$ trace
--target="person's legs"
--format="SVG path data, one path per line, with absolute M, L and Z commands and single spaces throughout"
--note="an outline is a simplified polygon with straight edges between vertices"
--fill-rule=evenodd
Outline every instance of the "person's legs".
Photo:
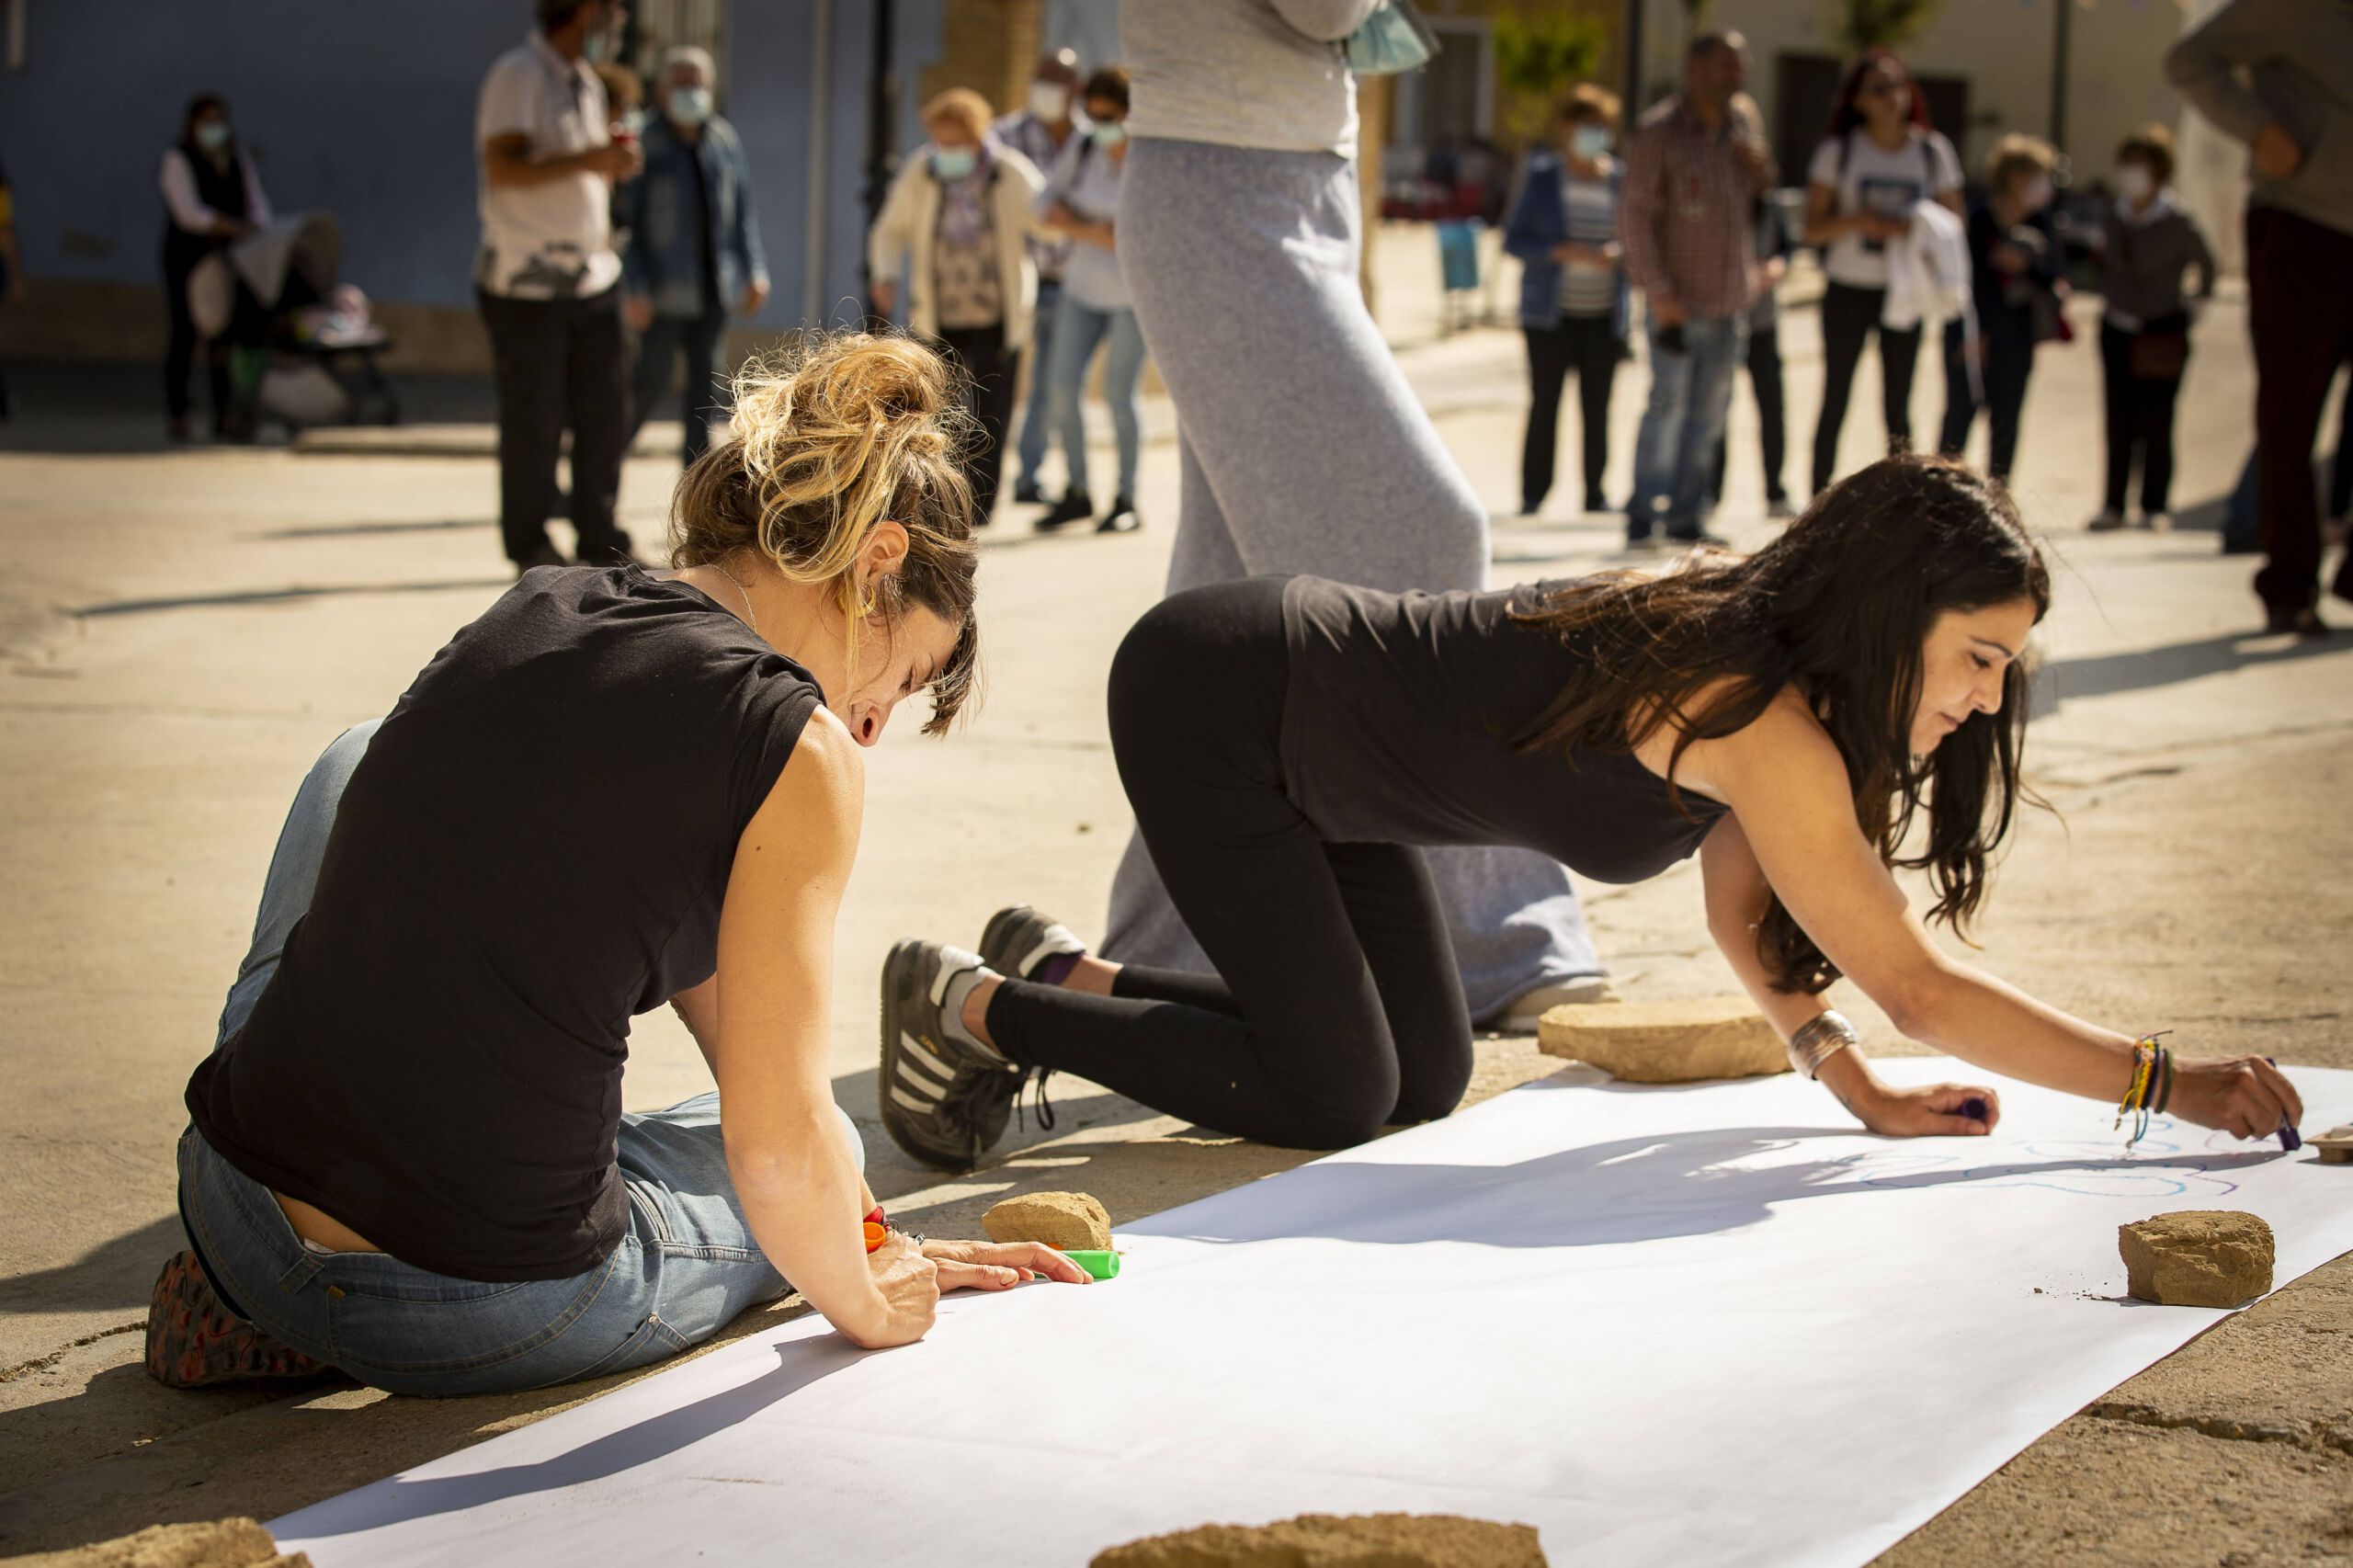
M 713 313 L 686 324 L 683 343 L 685 381 L 682 394 L 681 415 L 684 426 L 682 463 L 690 467 L 710 445 L 710 426 L 712 416 L 724 407 L 724 392 L 717 383 L 718 351 L 727 319 L 722 313 Z
M 2034 344 L 2026 334 L 2004 334 L 1988 339 L 1985 347 L 1985 371 L 1989 438 L 1988 476 L 2006 483 L 2012 471 L 2020 431 L 2022 411 L 2033 366 Z
M 1746 364 L 1757 412 L 1761 460 L 1764 469 L 1766 496 L 1769 505 L 1786 502 L 1786 488 L 1783 476 L 1786 458 L 1785 402 L 1777 322 L 1759 329 L 1752 328 L 1746 353 Z
M 976 522 L 985 525 L 992 516 L 1003 470 L 1006 436 L 1019 355 L 1006 347 L 1002 324 L 992 327 L 943 331 L 939 341 L 968 373 L 967 406 L 979 426 L 979 438 L 967 449 L 965 469 L 974 494 Z
M 1824 396 L 1813 441 L 1812 489 L 1816 494 L 1828 486 L 1835 472 L 1838 440 L 1847 407 L 1852 382 L 1866 339 L 1878 320 L 1884 290 L 1859 289 L 1832 281 L 1826 285 L 1819 308 L 1824 346 Z
M 1559 420 L 1565 377 L 1571 366 L 1570 325 L 1564 322 L 1551 327 L 1523 327 L 1529 367 L 1530 405 L 1523 445 L 1520 493 L 1522 510 L 1531 514 L 1540 508 L 1554 480 Z
M 1119 461 L 1120 479 L 1117 497 L 1133 504 L 1139 482 L 1142 436 L 1138 392 L 1146 356 L 1144 342 L 1131 308 L 1110 312 L 1106 346 L 1102 384 L 1105 400 L 1111 416 Z
M 1066 495 L 1074 499 L 1091 494 L 1083 406 L 1087 368 L 1108 327 L 1108 316 L 1086 306 L 1065 290 L 1061 295 L 1051 342 L 1051 358 L 1041 367 L 1048 390 L 1048 417 L 1059 438 L 1066 460 Z
M 167 418 L 176 424 L 188 418 L 191 405 L 188 384 L 199 338 L 187 298 L 188 274 L 167 267 L 165 276 L 165 295 L 169 324 L 164 375 Z
M 1584 508 L 1589 512 L 1607 511 L 1605 479 L 1609 449 L 1609 405 L 1615 373 L 1620 358 L 1620 343 L 1608 316 L 1570 317 L 1564 323 L 1570 336 L 1570 358 L 1578 381 Z
M 688 323 L 682 318 L 656 315 L 638 336 L 637 356 L 631 380 L 627 441 L 632 448 L 643 424 L 670 391 Z
M 1687 322 L 1689 371 L 1688 401 L 1678 443 L 1665 533 L 1672 540 L 1695 540 L 1699 538 L 1711 466 L 1726 424 L 1735 368 L 1745 352 L 1745 319 L 1740 316 Z
M 2177 404 L 2182 379 L 2178 376 L 2150 380 L 2140 383 L 2138 437 L 2143 452 L 2141 505 L 2144 515 L 2154 516 L 2171 513 L 2170 494 L 2174 462 L 2173 437 Z
M 1662 347 L 1655 321 L 1647 324 L 1651 382 L 1647 403 L 1638 431 L 1635 453 L 1633 492 L 1628 506 L 1629 540 L 1647 540 L 1658 526 L 1657 511 L 1662 502 L 1671 506 L 1694 377 L 1688 323 L 1685 326 L 1685 348 L 1679 352 Z
M 2340 400 L 2340 424 L 2335 453 L 2331 461 L 2329 497 L 2329 517 L 2342 519 L 2353 515 L 2353 376 L 2348 376 L 2344 394 Z M 2353 345 L 2348 345 L 2348 352 L 2353 352 Z
M 556 493 L 556 471 L 564 422 L 565 336 L 555 318 L 561 308 L 556 302 L 513 299 L 481 292 L 477 298 L 491 342 L 497 404 L 501 531 L 507 559 L 520 565 L 552 551 L 545 524 Z
M 2131 373 L 2130 356 L 2132 335 L 2103 320 L 2099 331 L 2106 455 L 2106 476 L 2102 513 L 2120 517 L 2126 510 L 2135 446 L 2140 427 L 2137 389 Z M 2143 489 L 2144 503 L 2148 486 L 2144 476 Z
M 1959 319 L 1947 323 L 1942 332 L 1941 358 L 1945 382 L 1945 403 L 1938 447 L 1940 455 L 1959 461 L 1963 456 L 1978 408 L 1977 386 L 1972 381 L 1966 327 Z
M 2316 490 L 2312 468 L 2313 446 L 2328 387 L 2343 354 L 2353 298 L 2344 280 L 2353 270 L 2353 237 L 2275 208 L 2254 204 L 2246 213 L 2249 305 L 2257 370 L 2256 420 L 2260 473 L 2261 535 L 2267 560 L 2254 581 L 2256 594 L 2274 614 L 2305 610 L 2315 597 L 2321 555 Z
M 1047 453 L 1050 436 L 1054 435 L 1049 377 L 1054 359 L 1060 303 L 1064 292 L 1060 281 L 1040 278 L 1029 353 L 1031 376 L 1023 413 L 1017 453 L 1019 466 L 1016 499 L 1026 503 L 1041 497 L 1040 470 Z M 1066 480 L 1067 486 L 1077 488 L 1076 481 Z
M 570 514 L 578 537 L 577 555 L 584 563 L 606 564 L 631 557 L 631 541 L 615 522 L 619 483 L 628 437 L 628 365 L 620 289 L 617 286 L 594 298 L 564 302 L 565 348 L 564 391 L 568 423 L 572 431 Z
M 1910 450 L 1912 446 L 1910 402 L 1923 332 L 1917 325 L 1906 332 L 1876 325 L 1881 365 L 1883 415 L 1890 451 Z

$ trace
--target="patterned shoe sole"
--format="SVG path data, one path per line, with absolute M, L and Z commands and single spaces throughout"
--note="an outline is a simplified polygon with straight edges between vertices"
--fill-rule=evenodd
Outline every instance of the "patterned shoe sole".
M 1027 980 L 1039 962 L 1058 952 L 1086 949 L 1065 927 L 1029 906 L 1022 905 L 999 910 L 985 926 L 977 952 L 991 969 L 1008 977 Z
M 195 1388 L 243 1381 L 309 1378 L 334 1370 L 331 1367 L 276 1341 L 228 1312 L 210 1286 L 193 1252 L 184 1250 L 166 1263 L 153 1291 L 146 1335 L 145 1365 L 150 1375 L 168 1387 Z
M 953 1065 L 926 1029 L 920 1034 L 911 1026 L 917 1018 L 936 1017 L 938 1003 L 928 994 L 925 942 L 906 941 L 894 946 L 883 967 L 881 1003 L 881 1050 L 877 1100 L 884 1128 L 903 1152 L 920 1162 L 953 1171 L 970 1170 L 995 1133 L 980 1143 L 968 1136 L 959 1137 L 939 1123 L 938 1111 L 950 1101 L 965 1073 Z M 1001 1133 L 1004 1118 L 1000 1117 L 995 1132 Z

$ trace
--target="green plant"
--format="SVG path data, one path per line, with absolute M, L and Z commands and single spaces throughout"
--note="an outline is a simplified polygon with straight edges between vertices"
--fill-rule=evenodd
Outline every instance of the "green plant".
M 1846 51 L 1856 53 L 1870 48 L 1898 49 L 1912 41 L 1941 7 L 1942 0 L 1836 0 L 1833 28 Z
M 1506 131 L 1523 143 L 1543 139 L 1568 85 L 1591 77 L 1602 53 L 1605 34 L 1600 25 L 1588 17 L 1551 9 L 1536 15 L 1517 7 L 1497 16 L 1493 28 L 1498 81 L 1503 98 Z

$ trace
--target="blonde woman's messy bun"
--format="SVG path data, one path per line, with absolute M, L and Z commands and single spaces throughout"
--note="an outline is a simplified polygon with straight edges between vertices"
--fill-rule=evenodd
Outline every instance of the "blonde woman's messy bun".
M 954 652 L 934 676 L 928 733 L 944 733 L 971 693 L 977 660 L 973 497 L 961 460 L 974 426 L 962 405 L 957 370 L 940 356 L 905 337 L 846 333 L 808 335 L 795 350 L 751 358 L 733 379 L 733 438 L 712 448 L 683 474 L 674 496 L 670 527 L 671 562 L 676 569 L 719 562 L 755 550 L 790 582 L 833 585 L 854 638 L 857 622 L 880 610 L 893 619 L 907 603 L 928 608 L 961 630 Z M 871 528 L 886 519 L 900 522 L 911 541 L 904 566 L 871 600 L 861 603 L 852 567 Z

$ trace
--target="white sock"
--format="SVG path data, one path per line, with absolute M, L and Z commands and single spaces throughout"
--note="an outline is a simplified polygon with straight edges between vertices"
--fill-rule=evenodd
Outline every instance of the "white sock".
M 951 947 L 943 947 L 940 955 L 941 969 L 949 974 L 941 993 L 939 1019 L 941 1030 L 949 1037 L 1002 1062 L 1006 1060 L 1000 1051 L 969 1029 L 963 1022 L 963 1006 L 975 987 L 995 975 L 976 954 Z

